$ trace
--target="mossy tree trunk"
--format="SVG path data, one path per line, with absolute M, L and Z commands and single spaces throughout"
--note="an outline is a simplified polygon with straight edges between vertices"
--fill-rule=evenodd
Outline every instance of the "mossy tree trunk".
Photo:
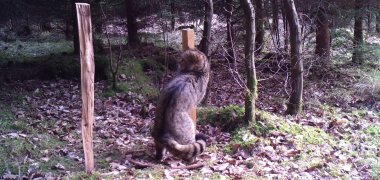
M 284 5 L 286 13 L 286 17 L 288 21 L 290 31 L 291 61 L 291 89 L 292 87 L 290 99 L 287 105 L 287 109 L 286 113 L 291 115 L 295 115 L 301 112 L 302 106 L 303 82 L 303 68 L 302 53 L 302 49 L 300 25 L 297 12 L 295 7 L 294 0 L 283 0 Z
M 254 62 L 255 42 L 255 34 L 256 36 L 255 27 L 255 17 L 254 8 L 250 0 L 239 0 L 243 8 L 245 21 L 245 29 L 246 33 L 245 38 L 245 62 L 247 77 L 247 85 L 245 103 L 245 121 L 248 123 L 255 123 L 255 100 L 257 96 L 257 86 L 256 71 Z

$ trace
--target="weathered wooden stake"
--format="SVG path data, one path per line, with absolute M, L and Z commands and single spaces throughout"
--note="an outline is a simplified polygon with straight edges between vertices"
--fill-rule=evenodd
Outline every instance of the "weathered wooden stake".
M 90 9 L 90 5 L 85 3 L 76 3 L 76 7 L 78 20 L 78 25 L 80 48 L 81 72 L 81 80 L 82 102 L 82 124 L 81 122 L 82 130 L 83 147 L 84 151 L 85 163 L 86 172 L 91 174 L 94 169 L 93 139 L 93 133 L 94 111 L 94 74 L 95 70 L 93 49 L 92 38 L 91 15 Z
M 183 51 L 184 51 L 188 49 L 194 49 L 195 47 L 195 42 L 194 38 L 195 38 L 194 34 L 194 30 L 192 29 L 183 29 L 182 32 L 182 45 Z
M 192 29 L 185 29 L 183 30 L 182 31 L 182 45 L 183 51 L 185 51 L 189 49 L 194 49 L 195 47 L 195 41 L 194 30 Z M 192 107 L 194 108 L 191 108 L 189 112 L 188 112 L 190 116 L 196 125 L 196 107 Z

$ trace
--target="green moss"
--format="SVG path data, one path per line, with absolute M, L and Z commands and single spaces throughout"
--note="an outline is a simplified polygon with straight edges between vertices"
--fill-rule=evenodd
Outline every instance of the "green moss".
M 371 163 L 371 165 L 370 174 L 372 179 L 380 179 L 380 158 L 377 158 L 377 161 L 373 163 Z
M 266 136 L 266 134 L 268 134 L 272 131 L 277 129 L 276 127 L 276 123 L 279 118 L 276 116 L 270 114 L 270 113 L 263 111 L 257 111 L 256 119 L 256 123 L 255 123 L 251 125 L 255 133 L 260 136 Z
M 46 162 L 41 162 L 40 165 L 39 170 L 43 171 L 41 172 L 46 172 L 59 171 L 54 169 L 54 165 L 55 167 L 58 163 L 64 166 L 66 169 L 67 170 L 75 172 L 82 168 L 83 167 L 79 168 L 78 167 L 82 166 L 81 163 L 79 163 L 76 161 L 67 157 L 61 157 L 53 156 Z
M 136 169 L 134 172 L 135 177 L 141 179 L 146 179 L 159 180 L 163 178 L 164 174 L 164 169 L 162 168 L 149 168 L 151 169 L 146 169 L 142 170 Z
M 367 139 L 368 142 L 378 147 L 380 147 L 380 125 L 371 125 L 369 126 L 363 130 L 363 133 L 367 135 L 368 136 Z
M 27 61 L 31 60 L 36 57 L 39 57 L 48 55 L 56 53 L 67 53 L 73 51 L 72 47 L 72 42 L 63 40 L 61 41 L 42 42 L 32 41 L 22 41 L 6 42 L 0 41 L 0 44 L 3 44 L 4 47 L 7 47 L 7 49 L 3 51 L 1 51 L 0 56 L 5 57 L 9 60 L 22 61 Z
M 351 112 L 352 115 L 358 117 L 364 117 L 366 114 L 367 110 L 355 110 Z
M 333 177 L 339 177 L 343 174 L 342 173 L 338 166 L 337 165 L 337 164 L 330 163 L 326 164 L 328 165 L 326 169 L 329 175 Z
M 340 48 L 348 45 L 347 44 L 347 43 L 351 43 L 351 39 L 353 38 L 353 33 L 348 29 L 342 28 L 338 28 L 340 29 L 334 29 L 336 30 L 332 31 L 332 35 L 334 40 L 332 44 L 333 47 L 336 48 Z
M 250 129 L 246 128 L 240 128 L 242 129 L 238 129 L 233 132 L 232 139 L 231 143 L 234 144 L 238 144 L 243 148 L 248 148 L 252 146 L 254 144 L 259 140 L 258 137 L 257 137 L 252 133 Z
M 298 124 L 294 123 L 290 123 L 280 122 L 279 125 L 279 129 L 280 131 L 294 135 L 296 139 L 299 143 L 303 143 L 319 145 L 326 143 L 330 143 L 329 144 L 333 143 L 333 138 L 328 134 L 319 128 L 307 126 L 302 126 Z
M 362 96 L 370 96 L 374 97 L 375 100 L 380 101 L 380 68 L 375 68 L 371 67 L 367 68 L 363 67 L 362 68 L 357 70 L 357 72 L 353 72 L 360 75 L 361 77 L 360 81 L 355 85 L 356 87 L 356 92 L 360 94 Z M 380 60 L 377 66 L 380 67 Z
M 146 75 L 145 74 L 143 67 L 144 61 L 132 61 L 124 68 L 120 69 L 120 74 L 125 74 L 128 80 L 129 81 L 122 83 L 120 83 L 120 89 L 118 90 L 125 91 L 132 91 L 146 96 L 150 98 L 156 98 L 158 95 L 158 90 L 153 86 L 150 78 Z
M 32 159 L 37 159 L 42 157 L 41 150 L 49 149 L 53 149 L 57 147 L 61 147 L 64 143 L 52 137 L 48 134 L 42 134 L 38 136 L 38 140 L 36 141 L 29 140 L 26 138 L 17 137 L 19 138 L 8 138 L 0 139 L 0 167 L 4 167 L 4 168 L 0 168 L 0 174 L 2 174 L 7 170 L 5 167 L 8 167 L 12 173 L 18 173 L 18 167 L 26 167 L 30 164 L 24 164 L 24 160 L 25 156 L 27 156 Z M 64 167 L 72 167 L 73 160 L 65 158 L 57 158 L 59 159 L 53 158 L 46 163 L 42 162 L 40 166 L 41 169 L 44 170 L 50 169 L 53 165 L 57 164 L 58 162 L 66 166 Z M 25 168 L 21 169 L 22 173 L 26 173 Z M 64 163 L 66 161 L 69 163 Z
M 67 180 L 96 180 L 103 179 L 103 178 L 99 172 L 94 172 L 90 174 L 89 174 L 85 172 L 81 171 L 82 172 L 76 172 L 62 178 L 62 179 Z
M 42 64 L 42 71 L 43 75 L 40 75 L 45 79 L 49 79 L 58 77 L 68 79 L 80 79 L 81 73 L 80 74 L 81 69 L 80 66 L 81 68 L 79 57 L 78 59 L 76 55 L 53 55 L 44 60 Z M 106 77 L 107 62 L 104 56 L 95 56 L 94 60 L 95 66 L 95 79 L 100 80 L 105 79 Z
M 233 152 L 233 150 L 231 146 L 227 145 L 226 144 L 223 148 L 223 153 L 230 154 L 234 153 Z
M 379 58 L 378 58 L 380 55 L 380 45 L 376 43 L 370 44 L 364 43 L 366 44 L 363 44 L 358 47 L 358 51 L 362 53 L 363 57 L 363 61 L 364 59 L 366 63 L 375 63 L 375 64 L 379 63 Z
M 258 82 L 256 78 L 254 78 L 252 83 L 253 83 L 254 92 L 253 93 L 253 97 L 256 99 L 258 96 L 258 91 L 257 84 Z
M 50 135 L 51 134 L 39 134 L 35 136 L 37 136 L 39 140 L 39 143 L 36 145 L 40 148 L 38 149 L 53 149 L 57 147 L 61 147 L 67 143 L 61 141 L 55 137 Z
M 199 121 L 197 121 L 201 124 L 206 124 L 208 123 L 217 126 L 221 127 L 224 131 L 232 130 L 236 128 L 241 124 L 242 124 L 244 115 L 244 108 L 235 105 L 231 105 L 221 108 L 199 108 L 197 111 L 197 117 Z
M 19 167 L 22 173 L 26 173 L 27 167 L 24 163 L 23 165 L 23 160 L 28 153 L 30 157 L 35 157 L 38 152 L 35 148 L 34 144 L 33 144 L 25 139 L 21 139 L 3 138 L 5 139 L 0 139 L 0 174 L 3 174 L 8 170 L 15 174 L 19 172 L 18 171 Z
M 190 175 L 189 179 L 200 180 L 206 179 L 215 180 L 224 180 L 233 179 L 229 177 L 222 174 L 223 173 L 215 172 L 207 174 L 206 174 L 199 172 L 195 172 L 195 173 Z M 183 179 L 185 178 L 178 177 L 178 176 L 174 179 Z

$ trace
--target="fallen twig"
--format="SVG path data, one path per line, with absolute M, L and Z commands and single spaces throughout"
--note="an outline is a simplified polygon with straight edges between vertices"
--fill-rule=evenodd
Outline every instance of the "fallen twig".
M 151 168 L 159 167 L 158 165 L 150 163 L 142 162 L 134 160 L 130 158 L 127 158 L 127 159 L 130 163 L 134 165 L 138 168 L 144 168 L 153 167 Z M 195 163 L 197 164 L 193 164 L 184 166 L 179 166 L 175 167 L 165 166 L 171 169 L 183 169 L 192 170 L 200 168 L 206 165 L 203 163 Z
M 145 149 L 141 149 L 139 150 L 131 150 L 123 152 L 123 154 L 127 155 L 137 153 L 141 153 L 147 151 Z
M 204 166 L 206 164 L 202 163 L 195 163 L 197 164 L 193 164 L 185 166 L 171 167 L 171 169 L 183 169 L 192 170 L 200 168 Z
M 151 163 L 140 162 L 135 160 L 134 160 L 130 158 L 127 158 L 128 161 L 136 166 L 136 167 L 141 168 L 154 167 L 152 168 L 157 167 L 159 166 Z

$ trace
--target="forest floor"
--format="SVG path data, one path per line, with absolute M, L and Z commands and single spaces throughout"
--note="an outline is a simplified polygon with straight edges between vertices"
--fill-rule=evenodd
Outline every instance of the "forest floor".
M 81 111 L 80 81 L 72 80 L 36 80 L 4 82 L 0 83 L 0 179 L 36 178 L 45 179 L 61 178 L 66 179 L 183 179 L 269 179 L 373 179 L 380 178 L 380 72 L 379 67 L 360 67 L 347 64 L 338 64 L 329 69 L 307 69 L 305 75 L 304 106 L 303 114 L 296 116 L 286 116 L 284 112 L 286 108 L 285 104 L 289 95 L 289 85 L 286 64 L 274 65 L 267 61 L 258 61 L 257 68 L 259 81 L 256 118 L 257 122 L 250 127 L 240 126 L 244 111 L 244 88 L 238 84 L 239 76 L 231 73 L 225 61 L 214 59 L 212 69 L 213 78 L 208 106 L 199 108 L 198 113 L 199 123 L 198 130 L 209 137 L 207 150 L 199 157 L 196 165 L 187 165 L 168 154 L 162 163 L 154 161 L 154 145 L 150 134 L 158 89 L 175 74 L 170 72 L 163 78 L 158 78 L 156 66 L 149 64 L 149 57 L 140 54 L 147 51 L 143 50 L 124 61 L 119 77 L 121 90 L 117 91 L 108 90 L 106 81 L 100 81 L 95 83 L 95 110 L 94 141 L 96 172 L 90 176 L 83 173 L 84 165 L 80 125 Z M 149 45 L 148 52 L 154 52 Z M 241 62 L 239 69 L 244 69 Z M 239 74 L 243 79 L 245 74 Z

